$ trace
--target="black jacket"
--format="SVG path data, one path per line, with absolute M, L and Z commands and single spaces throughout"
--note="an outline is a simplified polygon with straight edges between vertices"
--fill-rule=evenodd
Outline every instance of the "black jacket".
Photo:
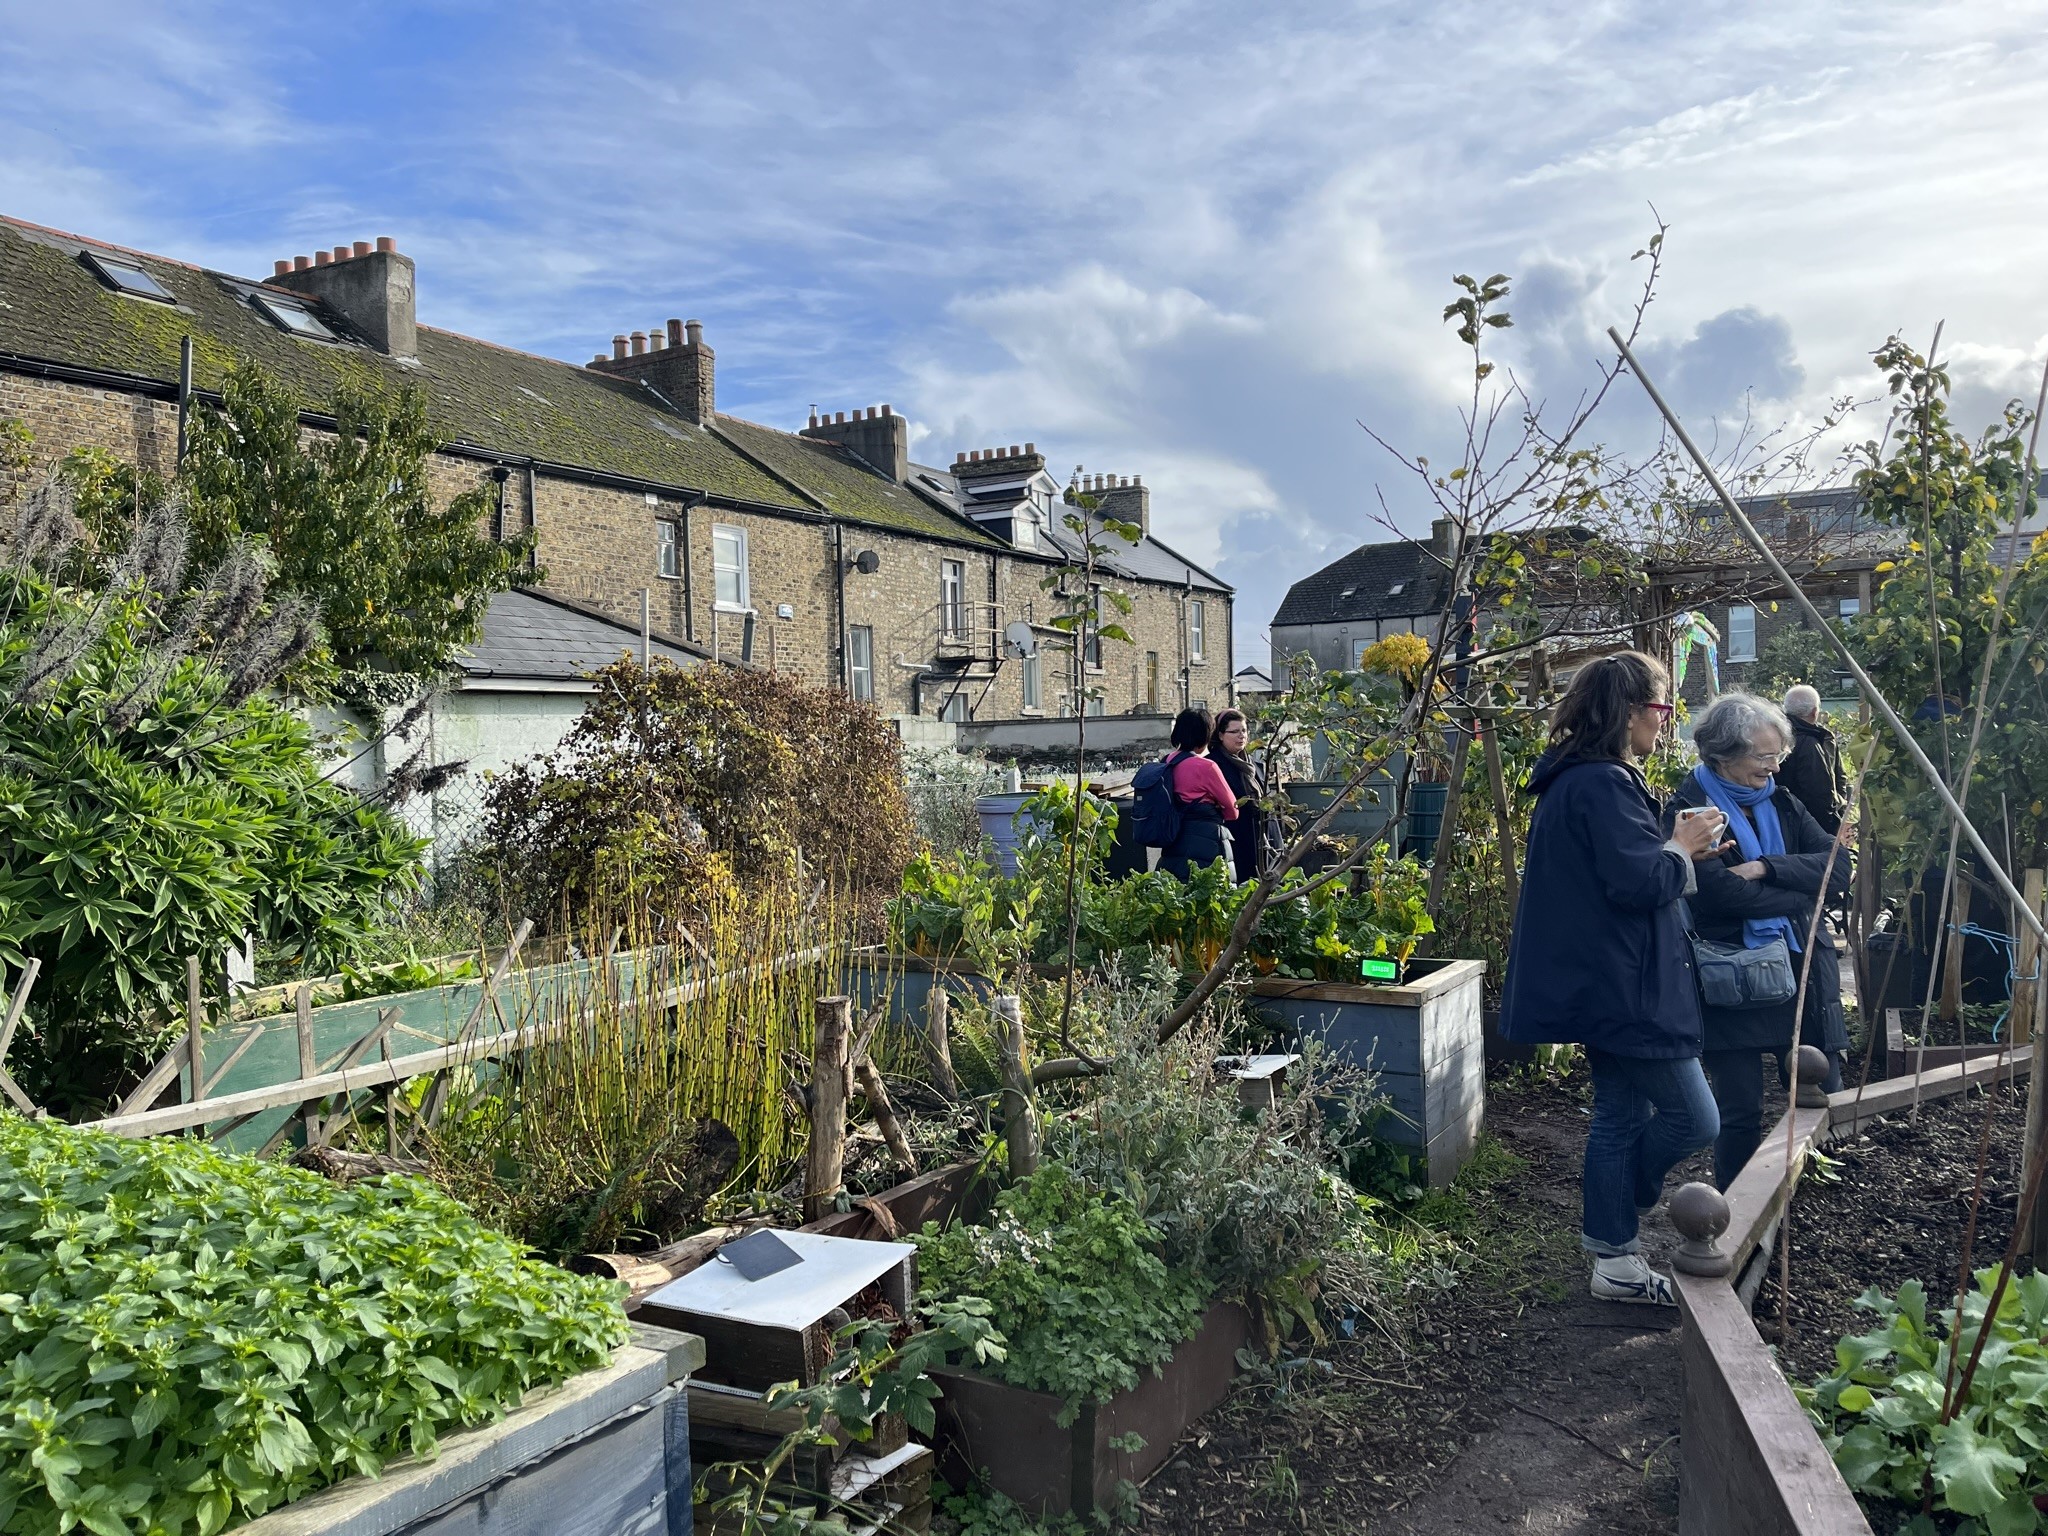
M 1837 831 L 1848 802 L 1848 784 L 1837 739 L 1828 728 L 1818 723 L 1792 718 L 1795 744 L 1775 776 L 1780 789 L 1789 791 L 1804 805 L 1824 832 L 1831 836 Z
M 1258 878 L 1262 872 L 1261 845 L 1266 833 L 1267 815 L 1257 806 L 1240 806 L 1238 818 L 1226 828 L 1233 850 L 1233 861 L 1236 878 L 1241 883 Z M 1234 795 L 1240 798 L 1262 795 L 1263 789 L 1257 769 L 1246 759 L 1218 749 L 1210 754 Z
M 1610 1054 L 1647 1058 L 1685 1058 L 1701 1052 L 1702 1022 L 1693 958 L 1679 901 L 1687 885 L 1687 861 L 1664 847 L 1656 803 L 1640 772 L 1619 762 L 1560 758 L 1546 753 L 1532 772 L 1525 788 L 1537 796 L 1505 979 L 1500 1031 L 1517 1043 L 1578 1042 Z
M 1814 911 L 1833 838 L 1781 783 L 1773 797 L 1788 852 L 1763 859 L 1769 873 L 1760 881 L 1746 881 L 1732 872 L 1743 856 L 1733 848 L 1720 859 L 1696 862 L 1697 889 L 1689 904 L 1699 935 L 1724 944 L 1741 945 L 1743 922 L 1749 918 L 1782 917 L 1790 919 L 1803 942 Z M 1839 956 L 1824 921 L 1817 932 L 1800 1039 L 1832 1053 L 1848 1049 L 1840 990 Z M 1704 1008 L 1705 1050 L 1786 1050 L 1791 1042 L 1792 1002 L 1771 1007 L 1735 1010 Z M 1666 804 L 1662 826 L 1668 836 L 1680 808 L 1711 804 L 1696 780 L 1688 776 Z M 1846 899 L 1853 872 L 1852 852 L 1845 847 L 1835 856 L 1827 884 L 1827 901 L 1833 905 Z M 1795 975 L 1805 956 L 1794 953 Z

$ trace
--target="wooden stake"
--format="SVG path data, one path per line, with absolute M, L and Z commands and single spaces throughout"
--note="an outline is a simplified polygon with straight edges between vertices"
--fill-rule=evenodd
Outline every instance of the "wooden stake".
M 40 972 L 40 960 L 32 958 L 27 961 L 0 1028 L 0 1091 L 23 1115 L 37 1119 L 41 1113 L 5 1068 L 4 1061 L 30 992 Z
M 2042 1176 L 2036 1171 L 2048 1156 L 2048 1092 L 2038 1082 L 2030 1082 L 2023 1159 L 2023 1190 L 2031 1190 L 2035 1197 L 2017 1215 L 2025 1243 L 2038 1268 L 2048 1261 L 2048 1213 Z M 2048 1041 L 2048 986 L 2036 986 L 2033 995 L 2032 1037 L 2037 1055 L 2043 1041 Z
M 197 956 L 188 956 L 186 964 L 187 1018 L 187 1047 L 192 1103 L 204 1100 L 206 1089 L 203 1050 L 203 1011 L 201 997 L 200 964 Z
M 1499 838 L 1503 882 L 1509 914 L 1517 914 L 1519 903 L 1519 882 L 1516 847 L 1511 814 L 1495 722 L 1489 721 L 1483 724 L 1485 758 L 1493 798 Z
M 2035 1008 L 2034 996 L 2039 984 L 2035 978 L 2043 955 L 2037 939 L 2024 920 L 2015 919 L 2014 930 L 2018 936 L 2017 975 L 2008 1016 L 2010 1043 L 2017 1048 L 2032 1040 Z M 2024 871 L 2024 898 L 2027 906 L 2037 913 L 2043 912 L 2044 870 L 2036 868 Z
M 935 975 L 927 999 L 925 1027 L 922 1043 L 935 1088 L 947 1101 L 957 1101 L 960 1095 L 958 1082 L 950 1056 L 949 1025 L 950 995 Z
M 855 1064 L 855 1070 L 862 1092 L 868 1101 L 870 1110 L 892 1156 L 899 1162 L 907 1176 L 915 1176 L 918 1171 L 917 1160 L 891 1102 L 881 1075 L 869 1058 L 864 1053 Z
M 314 1077 L 318 1071 L 312 1019 L 312 989 L 310 983 L 302 983 L 295 997 L 296 1025 L 300 1078 Z M 325 1135 L 318 1116 L 309 1105 L 303 1117 L 305 1129 L 305 1145 L 315 1146 L 323 1143 Z
M 1965 940 L 1960 930 L 1969 922 L 1971 897 L 1969 884 L 1958 871 L 1951 871 L 1952 890 L 1947 924 L 1942 932 L 1945 948 L 1940 1016 L 1945 1020 L 1957 1021 L 1962 1018 L 1963 969 Z
M 478 999 L 456 1038 L 455 1045 L 467 1044 L 472 1038 L 487 1008 L 494 1006 L 494 993 L 515 962 L 521 946 L 530 934 L 533 926 L 532 919 L 525 919 L 519 924 L 510 941 L 485 979 Z M 429 1129 L 436 1127 L 446 1104 L 449 1088 L 449 1077 L 444 1073 L 432 1084 L 425 1101 L 422 1119 Z
M 1039 1167 L 1039 1137 L 1036 1108 L 1026 1056 L 1025 1032 L 1020 997 L 1000 994 L 992 999 L 992 1010 L 1004 1027 L 999 1041 L 1004 1088 L 1002 1102 L 1011 1181 L 1020 1182 L 1030 1177 Z
M 1457 734 L 1438 836 L 1433 853 L 1427 900 L 1427 910 L 1434 917 L 1439 912 L 1450 865 L 1447 850 L 1453 846 L 1461 802 L 1462 784 L 1469 756 L 1472 731 L 1461 721 L 1456 727 Z M 1426 949 L 1431 940 L 1424 938 L 1423 945 Z
M 847 1100 L 849 1096 L 849 1052 L 851 1024 L 851 999 L 844 996 L 821 998 L 816 1006 L 809 1146 L 807 1150 L 803 1210 L 806 1221 L 813 1221 L 831 1212 L 843 1182 Z

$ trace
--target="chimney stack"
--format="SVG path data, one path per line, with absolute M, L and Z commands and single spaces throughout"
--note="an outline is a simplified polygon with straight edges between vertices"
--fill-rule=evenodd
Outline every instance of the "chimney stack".
M 1431 525 L 1430 548 L 1435 555 L 1447 561 L 1455 557 L 1458 540 L 1458 524 L 1453 518 L 1441 517 L 1433 520 Z
M 1142 483 L 1142 476 L 1124 476 L 1106 474 L 1093 477 L 1096 485 L 1089 492 L 1098 498 L 1100 514 L 1104 517 L 1137 524 L 1148 536 L 1150 532 L 1149 491 Z
M 302 256 L 275 264 L 272 283 L 317 300 L 342 316 L 366 341 L 388 355 L 412 358 L 417 352 L 415 269 L 412 259 L 397 252 L 391 237 L 379 237 L 375 242 L 359 241 L 316 252 L 310 260 Z
M 904 483 L 908 474 L 908 419 L 895 414 L 890 404 L 853 409 L 852 413 L 832 412 L 829 420 L 821 416 L 800 430 L 803 437 L 838 444 L 894 484 Z
M 1031 442 L 1020 446 L 996 447 L 970 451 L 955 460 L 954 473 L 968 480 L 981 480 L 1028 476 L 1044 469 L 1045 461 Z
M 613 336 L 612 357 L 594 359 L 590 368 L 645 383 L 692 422 L 702 426 L 715 415 L 715 354 L 703 342 L 700 322 L 671 318 L 657 329 Z

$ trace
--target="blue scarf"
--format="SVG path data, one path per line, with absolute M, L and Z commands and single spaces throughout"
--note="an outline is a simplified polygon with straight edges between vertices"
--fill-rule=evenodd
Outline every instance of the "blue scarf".
M 1774 780 L 1754 788 L 1730 782 L 1701 763 L 1692 772 L 1695 781 L 1713 804 L 1723 812 L 1745 862 L 1771 855 L 1783 855 L 1787 852 L 1779 817 L 1773 804 Z M 1760 947 L 1774 938 L 1783 937 L 1792 953 L 1802 949 L 1794 924 L 1786 917 L 1744 919 L 1743 947 Z M 1754 823 L 1740 811 L 1743 807 L 1754 811 Z

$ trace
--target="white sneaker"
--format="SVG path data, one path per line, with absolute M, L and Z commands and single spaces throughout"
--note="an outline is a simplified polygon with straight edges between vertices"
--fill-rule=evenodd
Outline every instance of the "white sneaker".
M 1652 1269 L 1639 1253 L 1595 1259 L 1590 1289 L 1594 1298 L 1636 1304 L 1672 1306 L 1677 1305 L 1674 1287 L 1669 1278 Z

